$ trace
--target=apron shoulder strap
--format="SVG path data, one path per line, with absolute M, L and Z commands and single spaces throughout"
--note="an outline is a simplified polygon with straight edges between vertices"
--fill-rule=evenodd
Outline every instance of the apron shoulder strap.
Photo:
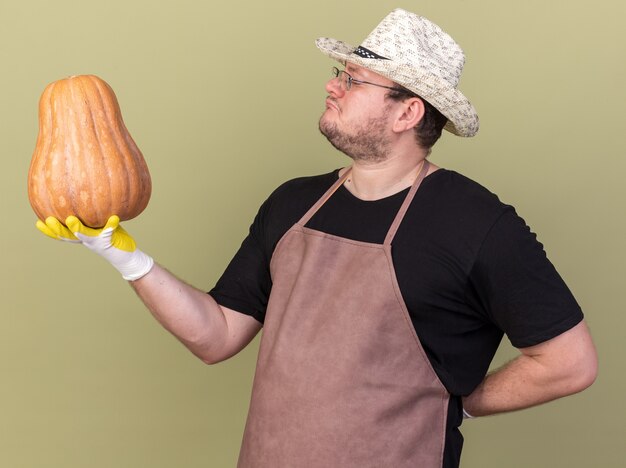
M 390 245 L 409 207 L 420 185 L 427 173 L 430 165 L 429 161 L 424 159 L 424 163 L 418 176 L 411 187 L 392 224 L 385 238 L 384 245 Z M 344 182 L 347 178 L 351 171 L 351 166 L 345 172 L 302 217 L 297 224 L 304 227 L 313 216 Z
M 324 194 L 302 217 L 297 224 L 301 226 L 305 226 L 306 224 L 312 217 L 321 207 L 334 193 L 344 182 L 347 178 L 351 171 L 351 167 L 349 167 L 342 176 L 337 179 L 337 180 Z
M 428 160 L 424 160 L 423 166 L 419 174 L 411 187 L 392 224 L 388 232 L 384 241 L 384 245 L 390 245 L 417 191 L 428 171 L 430 164 Z

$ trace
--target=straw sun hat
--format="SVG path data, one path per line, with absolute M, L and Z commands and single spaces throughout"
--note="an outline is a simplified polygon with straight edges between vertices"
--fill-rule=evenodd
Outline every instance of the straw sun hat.
M 439 110 L 448 120 L 444 128 L 457 136 L 471 137 L 477 133 L 479 126 L 478 116 L 473 106 L 457 88 L 465 59 L 464 53 L 458 44 L 438 26 L 427 19 L 402 9 L 395 9 L 383 19 L 358 48 L 333 38 L 317 38 L 316 45 L 322 52 L 345 65 L 346 61 L 363 67 L 388 78 L 414 92 Z

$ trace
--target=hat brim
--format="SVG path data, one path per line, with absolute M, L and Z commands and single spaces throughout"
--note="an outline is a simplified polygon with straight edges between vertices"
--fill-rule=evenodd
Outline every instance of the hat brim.
M 448 120 L 444 129 L 456 135 L 466 137 L 474 136 L 478 132 L 479 126 L 478 116 L 473 106 L 463 94 L 440 77 L 424 70 L 419 70 L 393 60 L 364 58 L 353 53 L 356 47 L 339 40 L 328 38 L 318 38 L 316 44 L 321 52 L 344 65 L 348 62 L 361 66 L 381 75 L 405 87 L 427 101 L 444 115 Z

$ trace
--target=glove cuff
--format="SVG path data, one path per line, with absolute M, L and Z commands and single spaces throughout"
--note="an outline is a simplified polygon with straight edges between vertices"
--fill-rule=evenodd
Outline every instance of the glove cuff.
M 117 264 L 113 263 L 113 266 L 121 273 L 123 278 L 128 281 L 133 281 L 138 280 L 150 272 L 154 264 L 154 260 L 148 255 L 136 248 L 124 263 Z
M 463 419 L 475 419 L 475 416 L 473 416 L 470 414 L 463 408 L 462 411 L 463 415 Z

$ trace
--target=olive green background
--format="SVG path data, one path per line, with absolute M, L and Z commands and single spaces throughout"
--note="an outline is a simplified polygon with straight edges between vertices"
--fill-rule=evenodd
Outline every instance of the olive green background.
M 260 203 L 285 179 L 329 171 L 349 162 L 318 135 L 317 120 L 324 107 L 324 86 L 333 63 L 315 49 L 314 38 L 326 35 L 358 44 L 392 8 L 399 6 L 427 16 L 448 31 L 462 45 L 468 58 L 460 87 L 480 111 L 481 131 L 473 140 L 444 135 L 431 160 L 472 177 L 514 205 L 533 229 L 586 312 L 602 361 L 598 381 L 584 393 L 530 410 L 467 422 L 462 426 L 466 441 L 461 465 L 466 468 L 514 467 L 622 467 L 626 458 L 624 312 L 626 222 L 624 216 L 626 37 L 622 23 L 626 8 L 621 0 L 434 1 L 271 1 L 264 2 L 88 0 L 0 1 L 1 248 L 0 291 L 0 467 L 116 467 L 232 467 L 236 463 L 253 374 L 257 342 L 226 363 L 208 367 L 196 359 L 154 321 L 125 282 L 108 264 L 80 247 L 50 240 L 36 231 L 26 192 L 26 176 L 37 133 L 37 101 L 47 83 L 74 74 L 98 74 L 115 89 L 129 130 L 144 153 L 152 173 L 154 189 L 150 205 L 140 217 L 124 224 L 143 249 L 185 280 L 205 290 L 212 286 L 241 242 Z M 501 365 L 515 352 L 505 340 L 493 366 Z

